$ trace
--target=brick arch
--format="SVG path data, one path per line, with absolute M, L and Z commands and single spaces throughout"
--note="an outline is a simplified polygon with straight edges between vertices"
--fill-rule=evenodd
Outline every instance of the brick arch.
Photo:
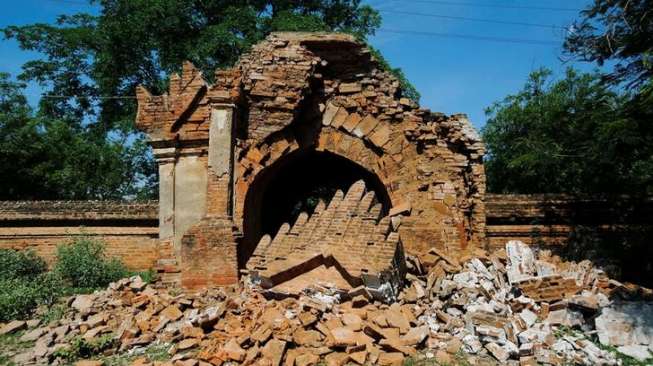
M 361 139 L 330 127 L 326 127 L 321 130 L 316 139 L 309 142 L 298 139 L 291 133 L 285 133 L 257 147 L 251 147 L 238 159 L 235 179 L 234 218 L 238 221 L 242 220 L 245 200 L 249 187 L 259 174 L 265 169 L 281 159 L 301 149 L 312 149 L 331 153 L 351 161 L 365 169 L 369 172 L 376 175 L 386 188 L 391 202 L 395 202 L 397 198 L 393 191 L 387 168 L 389 164 L 389 158 L 382 153 L 375 151 Z
M 394 201 L 391 192 L 392 184 L 386 171 L 383 155 L 372 148 L 361 139 L 336 130 L 327 126 L 321 130 L 317 138 L 312 143 L 308 144 L 291 136 L 286 135 L 260 147 L 265 153 L 248 151 L 238 162 L 239 167 L 236 182 L 236 190 L 234 217 L 239 224 L 244 237 L 240 243 L 243 254 L 239 254 L 241 265 L 256 245 L 258 240 L 251 230 L 258 234 L 261 228 L 255 227 L 261 223 L 257 215 L 252 215 L 250 211 L 260 208 L 264 187 L 284 169 L 293 169 L 293 160 L 299 156 L 313 153 L 332 156 L 334 160 L 340 159 L 342 164 L 349 165 L 358 169 L 369 188 L 377 192 L 378 199 L 383 205 L 383 211 L 387 213 Z

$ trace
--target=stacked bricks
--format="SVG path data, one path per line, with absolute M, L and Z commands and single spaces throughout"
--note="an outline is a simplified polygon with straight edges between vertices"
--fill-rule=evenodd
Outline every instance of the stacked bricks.
M 362 285 L 378 287 L 382 283 L 389 282 L 396 289 L 402 281 L 405 270 L 403 251 L 396 227 L 399 222 L 399 217 L 394 218 L 395 228 L 391 223 L 390 217 L 381 217 L 381 204 L 377 203 L 374 191 L 367 191 L 363 181 L 358 181 L 351 186 L 345 195 L 342 191 L 337 191 L 327 206 L 321 201 L 310 217 L 306 212 L 301 213 L 293 225 L 284 224 L 273 238 L 267 234 L 262 238 L 247 266 L 248 271 L 265 287 L 270 288 L 290 280 L 300 274 L 308 272 L 321 265 L 338 267 L 341 275 L 352 288 Z M 332 280 L 328 278 L 315 277 L 314 282 Z

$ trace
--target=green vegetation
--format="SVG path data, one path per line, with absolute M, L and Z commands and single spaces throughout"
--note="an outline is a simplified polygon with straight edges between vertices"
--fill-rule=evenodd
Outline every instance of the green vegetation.
M 50 304 L 60 295 L 57 274 L 46 272 L 45 262 L 31 251 L 21 252 L 5 249 L 0 249 L 0 263 L 3 267 L 0 271 L 0 321 L 22 318 L 29 316 L 35 307 L 41 304 Z
M 70 199 L 106 199 L 149 195 L 156 187 L 145 178 L 154 174 L 154 167 L 146 153 L 146 145 L 142 139 L 133 139 L 130 132 L 116 131 L 105 137 L 101 136 L 85 127 L 72 122 L 70 116 L 51 117 L 41 109 L 34 111 L 28 104 L 23 92 L 24 84 L 11 81 L 8 74 L 0 72 L 0 176 L 0 200 L 65 198 Z
M 57 261 L 53 269 L 55 273 L 59 273 L 69 287 L 81 289 L 86 288 L 92 289 L 102 287 L 115 280 L 128 276 L 128 272 L 120 260 L 116 258 L 108 258 L 105 254 L 104 244 L 99 241 L 88 238 L 80 238 L 58 247 L 57 252 Z
M 613 353 L 620 362 L 620 366 L 650 366 L 653 362 L 653 358 L 649 358 L 643 361 L 639 361 L 632 357 L 626 355 L 618 351 L 616 347 L 612 346 L 606 346 L 601 344 L 598 340 L 594 340 L 594 343 L 600 348 L 606 351 Z
M 650 123 L 653 116 L 653 40 L 649 35 L 653 19 L 640 16 L 650 8 L 650 0 L 621 1 L 605 0 L 594 2 L 584 11 L 567 36 L 564 45 L 565 52 L 574 58 L 603 65 L 608 60 L 616 65 L 603 71 L 585 74 L 569 69 L 564 78 L 553 80 L 551 72 L 543 69 L 532 73 L 521 91 L 507 97 L 486 110 L 489 118 L 483 134 L 489 149 L 487 164 L 488 185 L 490 192 L 529 193 L 613 194 L 653 195 L 653 128 Z
M 523 89 L 488 108 L 489 119 L 483 130 L 484 139 L 489 151 L 486 162 L 486 172 L 489 191 L 499 193 L 563 193 L 581 196 L 601 196 L 614 207 L 610 215 L 602 219 L 605 226 L 601 228 L 583 226 L 579 221 L 569 236 L 568 245 L 561 249 L 560 254 L 571 260 L 589 259 L 601 266 L 613 277 L 648 285 L 653 277 L 653 269 L 650 265 L 653 249 L 649 244 L 653 231 L 648 225 L 634 225 L 640 221 L 638 201 L 653 193 L 653 113 L 653 108 L 639 106 L 639 94 L 616 89 L 605 83 L 599 74 L 585 74 L 569 69 L 563 79 L 553 81 L 549 70 L 539 70 L 532 74 Z M 575 220 L 575 212 L 570 212 L 570 219 Z M 624 200 L 623 194 L 630 196 L 631 200 Z
M 403 366 L 469 366 L 473 364 L 469 361 L 470 356 L 460 349 L 456 354 L 450 355 L 452 361 L 448 362 L 439 362 L 434 358 L 429 358 L 422 355 L 415 357 L 409 357 L 404 360 Z M 497 364 L 496 360 L 490 356 L 486 356 L 481 359 L 476 359 L 475 362 L 483 365 L 492 365 Z
M 7 74 L 0 74 L 0 171 L 4 179 L 0 183 L 0 199 L 94 199 L 151 198 L 156 196 L 157 180 L 155 165 L 142 134 L 136 132 L 134 124 L 136 102 L 133 98 L 136 86 L 142 84 L 154 93 L 164 93 L 167 89 L 169 75 L 180 70 L 183 61 L 190 60 L 203 71 L 206 78 L 212 79 L 215 69 L 233 65 L 240 55 L 273 31 L 335 31 L 351 33 L 363 41 L 381 25 L 379 12 L 359 0 L 327 1 L 318 0 L 298 1 L 273 0 L 257 1 L 183 0 L 159 0 L 143 1 L 123 0 L 89 1 L 100 8 L 96 15 L 81 13 L 60 16 L 54 23 L 10 26 L 0 30 L 5 38 L 17 41 L 23 50 L 37 53 L 38 57 L 25 63 L 18 80 L 39 83 L 50 97 L 42 98 L 36 111 L 29 107 L 22 92 L 23 84 L 13 82 Z M 418 95 L 400 71 L 382 62 L 385 67 L 399 77 L 409 97 Z
M 639 194 L 653 194 L 653 127 L 650 122 L 653 113 L 645 113 L 650 118 L 642 118 L 643 109 L 637 114 L 631 113 L 630 107 L 631 95 L 614 90 L 602 82 L 599 74 L 583 74 L 568 68 L 564 79 L 552 80 L 551 71 L 543 69 L 532 73 L 523 89 L 488 108 L 487 113 L 489 118 L 482 134 L 489 150 L 486 166 L 489 191 L 500 193 L 523 193 L 618 194 L 622 193 Z
M 139 351 L 119 354 L 114 354 L 107 356 L 103 355 L 104 351 L 115 347 L 118 341 L 114 334 L 108 333 L 94 338 L 91 340 L 86 340 L 82 337 L 75 337 L 69 342 L 69 346 L 58 349 L 54 354 L 54 358 L 60 358 L 65 361 L 71 363 L 79 359 L 96 359 L 101 360 L 103 365 L 108 366 L 124 366 L 131 365 L 134 360 L 141 357 L 145 357 L 152 362 L 160 361 L 161 362 L 169 360 L 171 356 L 168 352 L 170 345 L 166 344 L 154 343 Z
M 653 18 L 644 15 L 651 11 L 651 0 L 631 0 L 627 1 L 613 0 L 594 1 L 586 10 L 581 13 L 582 17 L 573 26 L 574 31 L 569 33 L 564 44 L 565 51 L 570 55 L 580 60 L 592 62 L 602 65 L 607 61 L 612 61 L 617 64 L 608 72 L 604 74 L 606 80 L 615 83 L 625 82 L 630 87 L 636 88 L 641 87 L 641 91 L 651 96 L 651 81 L 653 77 L 653 39 L 650 35 L 653 24 Z
M 0 321 L 26 318 L 32 315 L 39 305 L 49 305 L 49 310 L 43 314 L 42 319 L 46 324 L 63 316 L 66 307 L 62 304 L 56 304 L 58 298 L 63 295 L 91 292 L 121 278 L 137 274 L 141 275 L 144 281 L 149 282 L 153 280 L 155 274 L 151 271 L 140 273 L 129 272 L 120 261 L 114 258 L 108 258 L 105 253 L 105 247 L 102 242 L 83 237 L 58 246 L 57 259 L 51 271 L 47 271 L 45 262 L 34 253 L 29 251 L 21 252 L 5 249 L 0 249 Z
M 37 256 L 35 252 L 31 250 L 21 251 L 17 251 L 4 249 L 0 249 L 0 279 L 20 279 L 38 276 L 47 270 L 47 264 L 43 259 Z
M 542 69 L 531 74 L 522 90 L 497 102 L 486 110 L 489 119 L 482 133 L 488 149 L 486 167 L 488 191 L 498 193 L 565 193 L 578 196 L 599 196 L 614 204 L 613 212 L 603 220 L 603 228 L 585 227 L 570 213 L 571 223 L 577 225 L 569 237 L 569 244 L 560 253 L 568 259 L 589 259 L 602 266 L 613 276 L 645 285 L 651 285 L 653 249 L 649 244 L 653 229 L 641 222 L 637 202 L 653 195 L 653 103 L 653 40 L 649 36 L 652 19 L 641 16 L 643 9 L 650 9 L 650 0 L 627 1 L 606 0 L 595 2 L 584 11 L 565 41 L 565 52 L 577 59 L 602 64 L 609 60 L 615 67 L 584 74 L 569 68 L 563 78 L 554 78 L 549 70 Z M 629 201 L 623 199 L 624 195 L 631 197 Z
M 565 336 L 579 337 L 588 339 L 598 347 L 613 354 L 620 362 L 620 365 L 627 366 L 640 366 L 651 365 L 653 362 L 653 358 L 643 361 L 639 361 L 618 351 L 616 347 L 612 346 L 607 346 L 600 343 L 596 335 L 589 338 L 585 337 L 583 333 L 579 331 L 566 326 L 558 326 L 554 331 L 555 338 L 561 338 Z
M 105 350 L 114 347 L 117 341 L 118 341 L 113 334 L 107 333 L 89 340 L 87 340 L 80 336 L 73 338 L 69 343 L 68 347 L 61 348 L 54 352 L 53 356 L 56 358 L 61 358 L 67 361 L 73 361 L 80 358 L 90 358 L 99 354 Z
M 59 320 L 63 317 L 67 309 L 66 303 L 56 303 L 48 307 L 46 312 L 42 314 L 40 318 L 41 324 L 47 325 Z
M 410 99 L 415 102 L 418 103 L 420 100 L 421 95 L 417 90 L 414 85 L 412 85 L 401 68 L 396 68 L 392 67 L 382 54 L 375 48 L 369 45 L 368 46 L 371 52 L 374 57 L 379 63 L 381 69 L 388 71 L 394 75 L 397 79 L 399 81 L 403 96 Z
M 26 332 L 24 331 L 20 331 L 10 334 L 0 335 L 0 365 L 5 366 L 13 366 L 17 365 L 13 361 L 12 357 L 7 355 L 15 353 L 20 353 L 28 350 L 34 346 L 34 342 L 28 342 L 20 341 L 21 336 Z
M 641 222 L 637 202 L 653 195 L 653 100 L 653 40 L 650 36 L 652 18 L 640 16 L 650 8 L 650 0 L 621 1 L 605 0 L 592 3 L 580 16 L 565 40 L 564 47 L 566 54 L 578 60 L 593 62 L 602 67 L 609 60 L 612 66 L 602 71 L 582 73 L 569 68 L 563 78 L 554 79 L 550 71 L 543 69 L 531 74 L 522 90 L 499 101 L 487 109 L 488 121 L 482 133 L 488 148 L 486 167 L 488 191 L 499 193 L 565 193 L 580 196 L 601 196 L 615 207 L 610 217 L 603 218 L 603 228 L 586 227 L 570 213 L 571 224 L 577 224 L 569 237 L 569 244 L 559 253 L 572 260 L 590 259 L 605 268 L 611 276 L 651 286 L 653 249 L 649 244 L 653 229 Z M 632 199 L 625 202 L 623 195 Z
M 164 362 L 169 360 L 172 356 L 167 352 L 170 348 L 170 344 L 151 344 L 141 351 L 137 352 L 131 352 L 127 354 L 117 354 L 101 358 L 104 366 L 126 366 L 131 365 L 133 361 L 141 357 L 145 357 L 152 362 Z

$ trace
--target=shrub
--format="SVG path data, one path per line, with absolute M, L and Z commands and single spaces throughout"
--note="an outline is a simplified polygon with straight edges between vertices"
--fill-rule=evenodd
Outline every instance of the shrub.
M 75 337 L 70 342 L 70 346 L 59 349 L 53 353 L 55 358 L 61 358 L 67 361 L 73 361 L 80 358 L 89 358 L 99 354 L 105 350 L 115 346 L 117 340 L 114 334 L 108 333 L 110 334 L 105 334 L 90 340 L 87 340 L 81 337 Z
M 45 261 L 36 255 L 32 250 L 20 251 L 9 249 L 0 249 L 0 280 L 4 280 L 24 278 L 33 278 L 45 272 L 47 268 Z
M 107 258 L 105 255 L 105 247 L 102 242 L 88 238 L 80 238 L 66 244 L 60 245 L 57 250 L 57 261 L 54 269 L 69 286 L 79 289 L 85 288 L 90 289 L 103 287 L 111 282 L 127 276 L 129 273 L 124 266 L 121 261 L 115 258 Z
M 29 317 L 37 306 L 43 304 L 52 304 L 59 296 L 61 292 L 60 281 L 57 275 L 51 272 L 45 272 L 47 268 L 45 261 L 32 251 L 19 251 L 3 249 L 0 253 L 0 321 Z
M 6 321 L 14 319 L 20 319 L 29 317 L 38 305 L 50 305 L 58 298 L 61 292 L 60 282 L 53 273 L 44 273 L 32 279 L 18 278 L 0 280 L 0 321 Z
M 118 259 L 105 257 L 103 242 L 85 238 L 81 238 L 58 247 L 57 254 L 57 261 L 52 271 L 46 272 L 47 268 L 45 261 L 31 251 L 0 250 L 0 322 L 16 319 L 26 318 L 32 315 L 37 306 L 42 305 L 52 306 L 61 295 L 95 290 L 130 274 Z
M 39 298 L 38 289 L 33 282 L 19 279 L 2 279 L 0 282 L 0 321 L 6 321 L 14 319 L 21 319 L 29 316 L 33 310 L 38 304 Z

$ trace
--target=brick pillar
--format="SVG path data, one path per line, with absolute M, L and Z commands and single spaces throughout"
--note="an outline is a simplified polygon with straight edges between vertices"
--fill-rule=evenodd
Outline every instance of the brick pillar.
M 172 147 L 170 148 L 162 148 L 154 149 L 154 155 L 158 164 L 159 172 L 159 238 L 163 240 L 170 239 L 174 236 L 174 202 L 175 170 L 176 149 Z
M 231 218 L 233 214 L 234 139 L 233 133 L 234 123 L 234 104 L 214 104 L 211 113 L 209 132 L 209 146 L 208 155 L 209 177 L 209 185 L 207 197 L 209 204 L 207 208 L 207 215 L 212 216 L 222 216 Z
M 177 151 L 175 147 L 168 147 L 166 148 L 154 148 L 154 156 L 158 164 L 159 170 L 159 238 L 158 259 L 155 268 L 162 278 L 163 282 L 177 282 L 179 279 L 178 273 L 179 273 L 178 259 L 174 244 L 174 221 L 175 171 L 175 167 Z
M 189 289 L 211 286 L 232 284 L 238 282 L 238 271 L 237 246 L 235 228 L 232 216 L 233 212 L 234 138 L 233 134 L 234 124 L 234 104 L 212 104 L 209 132 L 207 196 L 206 216 L 197 224 L 188 230 L 181 240 L 182 286 Z

